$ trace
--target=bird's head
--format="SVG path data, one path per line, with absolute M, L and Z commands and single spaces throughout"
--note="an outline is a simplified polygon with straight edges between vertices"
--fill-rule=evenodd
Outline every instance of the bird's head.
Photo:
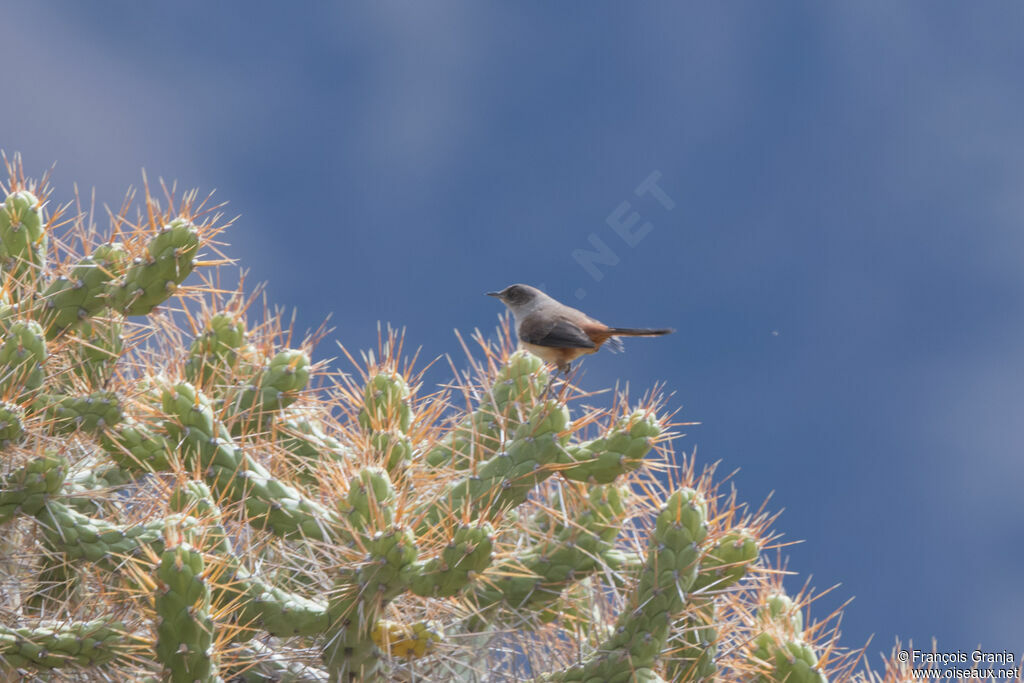
M 522 284 L 513 284 L 500 291 L 494 292 L 488 292 L 487 295 L 495 297 L 502 301 L 515 314 L 529 307 L 529 306 L 545 296 L 541 291 L 533 287 Z

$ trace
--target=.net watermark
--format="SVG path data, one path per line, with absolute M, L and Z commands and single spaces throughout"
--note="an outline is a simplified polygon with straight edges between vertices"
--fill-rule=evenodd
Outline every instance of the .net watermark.
M 644 214 L 634 208 L 630 201 L 624 200 L 615 207 L 606 218 L 605 223 L 627 248 L 636 248 L 654 229 L 654 223 L 646 216 L 651 212 L 660 213 L 671 212 L 676 206 L 676 202 L 659 183 L 662 177 L 660 171 L 654 170 L 633 189 L 633 196 L 648 205 L 640 207 Z M 601 281 L 605 274 L 599 266 L 617 267 L 621 259 L 619 253 L 595 231 L 586 236 L 591 249 L 578 248 L 572 251 L 571 257 L 594 282 Z M 581 300 L 586 296 L 587 290 L 581 287 L 574 291 L 576 299 Z
M 1016 654 L 1008 650 L 990 651 L 978 649 L 967 651 L 959 650 L 942 652 L 913 649 L 897 651 L 898 662 L 909 665 L 912 677 L 916 680 L 1021 680 L 1021 664 Z

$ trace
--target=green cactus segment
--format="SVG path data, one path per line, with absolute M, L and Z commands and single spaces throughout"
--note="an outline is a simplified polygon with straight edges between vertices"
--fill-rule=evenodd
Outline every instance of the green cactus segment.
M 412 411 L 409 402 L 410 390 L 403 377 L 397 373 L 379 372 L 370 379 L 364 389 L 364 406 L 358 417 L 358 421 L 363 430 L 383 431 L 395 429 L 403 433 L 408 432 L 412 419 Z
M 563 476 L 571 480 L 599 484 L 608 484 L 620 476 L 639 468 L 652 446 L 652 440 L 662 433 L 656 418 L 641 412 L 637 412 L 627 417 L 621 418 L 605 436 L 567 448 L 568 458 L 565 462 L 573 464 L 562 471 Z
M 11 403 L 0 401 L 0 452 L 7 449 L 10 445 L 19 443 L 24 435 L 24 412 L 20 406 Z
M 537 357 L 525 351 L 517 351 L 509 356 L 507 363 L 498 372 L 492 385 L 490 396 L 497 414 L 504 419 L 515 418 L 518 411 L 526 412 L 546 390 L 550 378 L 542 361 Z
M 84 257 L 72 270 L 69 277 L 62 276 L 53 281 L 44 292 L 41 303 L 41 319 L 45 321 L 47 337 L 51 340 L 68 328 L 97 314 L 107 306 L 109 295 L 108 283 L 124 273 L 128 259 L 128 253 L 119 242 L 100 246 L 91 256 Z
M 817 656 L 812 646 L 800 640 L 778 642 L 763 634 L 756 639 L 757 658 L 768 662 L 772 665 L 772 673 L 767 676 L 762 675 L 755 680 L 760 682 L 771 683 L 782 681 L 789 683 L 827 683 L 828 679 L 818 666 Z
M 123 244 L 119 242 L 111 242 L 97 247 L 91 256 L 91 261 L 85 261 L 72 272 L 74 278 L 85 280 L 90 287 L 99 282 L 107 283 L 112 279 L 122 276 L 128 267 L 129 255 Z M 98 297 L 100 301 L 106 297 Z
M 228 533 L 220 526 L 222 516 L 211 491 L 204 482 L 192 480 L 180 483 L 171 493 L 168 502 L 170 511 L 199 518 L 211 524 L 204 529 L 204 537 L 212 554 L 225 565 L 224 571 L 217 570 L 218 580 L 211 585 L 211 604 L 218 609 L 229 609 L 233 622 L 244 629 L 259 629 L 277 637 L 306 636 L 324 633 L 327 627 L 326 605 L 280 588 L 244 568 L 233 552 Z
M 716 663 L 718 631 L 716 627 L 717 617 L 715 594 L 735 585 L 744 577 L 752 564 L 757 560 L 759 553 L 758 539 L 749 529 L 737 528 L 728 531 L 702 557 L 699 572 L 689 597 L 690 607 L 670 642 L 673 651 L 667 665 L 671 681 L 691 681 L 712 680 L 717 671 Z
M 475 462 L 494 453 L 501 445 L 501 428 L 492 408 L 480 407 L 465 418 L 434 447 L 425 456 L 426 463 L 435 467 L 447 465 L 460 469 L 465 469 Z
M 209 488 L 204 482 L 196 480 L 188 480 L 178 484 L 171 492 L 168 498 L 168 508 L 171 512 L 186 514 L 199 518 L 208 518 L 213 522 L 219 524 L 221 520 L 221 513 Z
M 353 527 L 359 531 L 363 532 L 371 528 L 386 528 L 392 524 L 394 512 L 393 505 L 395 497 L 395 490 L 386 470 L 376 467 L 368 467 L 361 469 L 356 479 L 351 483 L 348 495 L 344 503 L 339 505 L 342 512 L 346 513 Z
M 85 492 L 127 485 L 135 481 L 138 475 L 135 471 L 123 468 L 113 463 L 98 465 L 94 462 L 85 461 L 89 469 L 79 473 L 67 483 L 74 492 Z
M 410 581 L 409 588 L 412 593 L 425 597 L 447 597 L 455 595 L 470 584 L 474 578 L 491 564 L 494 542 L 493 529 L 488 523 L 480 526 L 462 526 L 457 529 L 451 541 L 437 557 L 419 565 Z
M 187 470 L 201 472 L 219 499 L 224 496 L 245 505 L 249 523 L 258 528 L 266 528 L 281 536 L 298 536 L 325 541 L 329 529 L 336 529 L 338 521 L 334 513 L 306 497 L 298 490 L 271 476 L 265 467 L 246 455 L 233 441 L 227 429 L 215 419 L 209 400 L 188 383 L 180 383 L 163 391 L 162 402 L 164 411 L 170 418 L 165 425 L 172 443 L 180 444 Z
M 564 671 L 542 677 L 544 681 L 614 681 L 657 680 L 653 666 L 664 648 L 673 618 L 684 608 L 684 599 L 697 577 L 699 546 L 707 534 L 706 506 L 699 494 L 691 489 L 681 489 L 672 494 L 659 514 L 650 538 L 647 559 L 635 588 L 617 622 L 613 634 L 588 661 Z
M 118 566 L 124 558 L 143 556 L 143 547 L 148 546 L 160 553 L 163 549 L 163 534 L 168 523 L 174 523 L 185 529 L 193 528 L 197 524 L 193 518 L 177 516 L 137 525 L 120 525 L 84 514 L 59 501 L 51 500 L 36 515 L 45 540 L 70 559 L 75 560 L 83 559 L 108 569 Z
M 44 379 L 43 364 L 47 357 L 46 343 L 42 328 L 37 322 L 16 320 L 8 325 L 2 331 L 4 340 L 0 344 L 0 392 L 7 396 L 12 390 L 23 389 L 29 391 L 33 391 L 41 387 Z
M 577 522 L 582 528 L 594 534 L 607 543 L 611 543 L 621 531 L 621 525 L 626 515 L 626 508 L 627 500 L 633 495 L 629 486 L 606 485 L 590 487 L 588 491 L 588 506 L 578 517 Z
M 195 257 L 200 243 L 198 231 L 194 225 L 185 219 L 178 218 L 172 221 L 150 240 L 144 257 L 137 257 L 128 267 L 122 281 L 111 289 L 111 306 L 126 315 L 146 315 L 166 300 L 193 270 Z
M 370 435 L 370 445 L 376 455 L 376 460 L 383 463 L 388 471 L 394 475 L 399 475 L 412 460 L 413 448 L 411 439 L 397 430 L 374 432 Z
M 658 517 L 650 539 L 647 562 L 640 575 L 640 580 L 631 600 L 631 609 L 624 610 L 618 621 L 616 632 L 604 650 L 629 650 L 634 661 L 652 662 L 662 647 L 673 615 L 681 611 L 685 594 L 697 578 L 699 545 L 707 534 L 706 507 L 700 495 L 692 489 L 682 489 L 672 494 Z
M 20 306 L 12 304 L 10 292 L 3 288 L 0 288 L 0 329 L 5 331 L 18 312 Z M 0 269 L 0 275 L 2 275 L 2 269 Z
M 818 666 L 817 656 L 812 646 L 800 639 L 788 639 L 764 633 L 754 638 L 752 658 L 756 666 L 761 668 L 763 672 L 752 679 L 758 683 L 773 683 L 781 681 L 788 683 L 827 683 L 828 679 Z
M 827 683 L 828 679 L 819 667 L 816 653 L 812 645 L 803 639 L 803 617 L 799 606 L 783 593 L 769 595 L 757 613 L 757 621 L 762 632 L 753 638 L 748 657 L 753 668 L 761 672 L 753 680 L 759 683 L 773 683 L 780 680 L 789 683 Z
M 370 680 L 377 674 L 380 664 L 380 652 L 373 639 L 373 631 L 387 603 L 406 590 L 411 574 L 416 568 L 417 549 L 412 532 L 408 529 L 393 528 L 362 538 L 367 553 L 367 561 L 355 568 L 344 569 L 327 608 L 331 626 L 322 656 L 333 680 Z
M 531 490 L 552 474 L 553 470 L 548 466 L 564 456 L 565 431 L 569 423 L 568 411 L 553 399 L 535 405 L 525 423 L 521 424 L 506 449 L 480 465 L 476 474 L 461 479 L 444 491 L 439 500 L 423 510 L 423 524 L 432 526 L 446 519 L 461 519 L 467 511 L 470 519 L 475 519 L 484 508 L 493 514 L 522 504 Z
M 393 525 L 394 518 L 395 490 L 387 472 L 379 467 L 362 468 L 351 485 L 347 497 L 342 506 L 357 534 L 355 541 L 366 551 L 366 561 L 356 566 L 343 567 L 328 605 L 329 624 L 328 643 L 321 655 L 334 680 L 370 680 L 377 672 L 380 661 L 380 652 L 373 638 L 373 631 L 388 602 L 407 590 L 411 576 L 416 571 L 418 550 L 411 530 Z
M 349 452 L 339 441 L 326 434 L 317 420 L 301 415 L 291 415 L 284 419 L 275 421 L 273 437 L 277 444 L 287 452 L 291 464 L 304 480 L 312 482 L 315 474 L 324 463 L 341 462 L 349 457 Z
M 48 239 L 42 214 L 41 204 L 36 196 L 30 192 L 24 190 L 9 194 L 0 208 L 0 265 L 7 272 L 12 274 L 16 280 L 21 281 L 24 275 L 31 271 L 37 271 L 45 265 Z
M 675 628 L 675 632 L 670 640 L 670 651 L 666 664 L 666 672 L 670 680 L 680 683 L 717 680 L 718 666 L 716 662 L 718 633 L 716 626 L 718 611 L 715 602 L 711 600 L 706 600 L 702 603 L 692 605 L 683 619 Z
M 801 633 L 804 627 L 803 616 L 799 606 L 793 600 L 783 593 L 776 593 L 768 597 L 764 605 L 758 612 L 759 620 L 764 624 L 775 624 L 787 632 L 797 634 Z
M 214 627 L 210 612 L 210 592 L 205 573 L 205 564 L 202 554 L 186 542 L 164 550 L 157 573 L 158 585 L 155 601 L 157 616 L 157 639 L 155 651 L 158 659 L 163 665 L 163 678 L 167 681 L 184 683 L 220 681 L 217 671 L 217 657 L 213 650 Z
M 670 642 L 672 651 L 666 666 L 670 680 L 682 682 L 714 680 L 718 670 L 716 659 L 718 652 L 717 606 L 714 600 L 691 598 L 695 602 L 679 624 Z
M 66 477 L 68 465 L 64 458 L 55 454 L 48 453 L 0 479 L 0 524 L 5 523 L 17 514 L 36 515 L 43 509 L 49 499 L 61 489 Z
M 208 322 L 205 329 L 191 344 L 185 367 L 185 378 L 192 384 L 208 388 L 225 385 L 230 381 L 243 358 L 255 354 L 255 350 L 246 340 L 245 322 L 238 316 L 225 313 L 219 313 L 212 316 Z
M 113 461 L 121 467 L 138 472 L 154 472 L 168 470 L 170 466 L 171 445 L 163 436 L 157 433 L 144 423 L 128 420 L 101 432 L 99 441 L 102 447 Z
M 87 515 L 109 514 L 115 510 L 109 505 L 117 498 L 108 494 L 110 490 L 134 483 L 138 478 L 138 473 L 121 467 L 113 463 L 100 464 L 94 460 L 85 460 L 76 464 L 79 471 L 69 478 L 65 485 L 65 491 L 71 495 L 63 499 L 68 505 Z
M 246 570 L 233 560 L 228 560 L 231 571 L 214 589 L 214 601 L 217 606 L 230 606 L 234 619 L 239 625 L 249 629 L 257 629 L 276 637 L 307 636 L 319 635 L 327 631 L 330 623 L 326 604 L 283 589 L 273 583 Z
M 45 406 L 46 419 L 50 422 L 55 432 L 65 434 L 81 431 L 93 434 L 100 434 L 109 428 L 119 424 L 123 416 L 121 405 L 117 396 L 111 392 L 97 392 L 86 396 L 70 396 L 48 395 L 42 396 L 39 402 Z
M 114 367 L 124 350 L 123 326 L 119 320 L 91 318 L 79 323 L 75 329 L 75 334 L 79 341 L 76 346 L 65 351 L 72 354 L 71 372 L 83 380 L 91 387 L 100 387 L 106 384 L 113 374 Z
M 553 604 L 569 585 L 609 565 L 608 559 L 618 556 L 613 544 L 625 515 L 625 501 L 630 494 L 628 487 L 598 486 L 590 489 L 586 498 L 568 523 L 551 524 L 545 515 L 535 520 L 542 537 L 534 544 L 493 568 L 488 579 L 475 585 L 474 601 L 479 610 L 500 602 L 510 608 L 538 611 Z
M 600 672 L 596 676 L 588 677 L 586 673 L 581 673 L 577 668 L 565 673 L 544 675 L 534 680 L 546 683 L 550 681 L 570 681 L 574 683 L 669 683 L 653 669 L 649 667 L 636 666 L 630 663 L 626 657 L 614 667 L 610 666 Z M 605 673 L 606 670 L 615 673 Z
M 440 498 L 422 511 L 423 525 L 432 526 L 446 519 L 463 519 L 464 513 L 469 512 L 469 519 L 476 519 L 485 508 L 491 515 L 522 504 L 531 490 L 555 471 L 549 465 L 564 457 L 565 432 L 569 422 L 568 409 L 552 400 L 534 406 L 525 422 L 518 427 L 507 448 L 480 465 L 477 474 L 466 477 L 458 481 L 441 494 Z
M 264 427 L 272 415 L 295 402 L 301 392 L 307 385 L 310 375 L 310 360 L 304 352 L 297 350 L 285 350 L 276 354 L 257 374 L 251 383 L 237 389 L 228 397 L 229 413 L 232 417 L 232 434 L 239 435 L 256 428 Z
M 759 553 L 759 542 L 753 531 L 740 527 L 730 530 L 720 538 L 701 560 L 700 570 L 693 587 L 693 591 L 720 591 L 738 583 L 746 574 L 751 565 L 757 560 Z
M 375 455 L 375 461 L 383 463 L 388 472 L 399 477 L 411 460 L 413 452 L 412 442 L 406 434 L 412 423 L 412 409 L 410 403 L 410 390 L 402 375 L 380 372 L 370 378 L 364 390 L 364 405 L 358 416 L 359 425 L 369 433 L 369 444 Z
M 217 574 L 219 579 L 211 586 L 211 600 L 214 607 L 231 615 L 231 621 L 240 629 L 235 638 L 242 638 L 264 632 L 274 637 L 311 636 L 323 634 L 328 628 L 327 605 L 286 590 L 246 569 L 234 554 L 227 534 L 221 526 L 206 528 L 206 537 L 212 544 L 211 550 L 215 551 L 217 559 L 225 565 Z M 208 499 L 200 502 L 196 508 L 205 508 L 212 503 Z M 219 517 L 219 512 L 211 508 L 208 515 L 212 518 Z
M 489 457 L 500 448 L 503 427 L 511 434 L 520 423 L 520 413 L 525 414 L 543 393 L 549 379 L 543 363 L 539 358 L 525 351 L 518 351 L 510 356 L 506 364 L 500 368 L 490 390 L 477 409 L 465 418 L 433 448 L 425 456 L 426 462 L 432 466 L 450 465 L 458 469 L 465 469 L 477 462 Z
M 34 609 L 41 614 L 52 613 L 53 609 L 66 609 L 70 603 L 83 599 L 82 576 L 73 559 L 50 541 L 58 535 L 53 534 L 40 538 L 40 545 L 44 550 L 36 580 L 37 590 L 26 600 L 26 608 Z M 86 465 L 87 469 L 81 470 L 65 482 L 63 491 L 71 493 L 62 499 L 69 507 L 85 515 L 97 515 L 109 512 L 108 503 L 110 496 L 103 495 L 102 490 L 123 486 L 134 481 L 136 473 L 113 464 L 99 465 L 86 461 L 77 465 Z
M 0 660 L 5 670 L 28 669 L 60 669 L 73 666 L 86 667 L 113 662 L 130 656 L 129 638 L 123 623 L 100 620 L 95 621 L 62 623 L 58 626 L 16 629 L 0 624 Z
M 463 480 L 466 495 L 460 496 L 459 483 L 453 491 L 453 502 L 460 503 L 467 498 L 476 506 L 483 505 L 505 508 L 519 505 L 524 502 L 529 492 L 553 472 L 547 465 L 556 461 L 564 452 L 569 417 L 567 409 L 555 401 L 548 401 L 534 407 L 525 422 L 518 427 L 506 450 L 496 455 L 481 465 L 477 476 Z

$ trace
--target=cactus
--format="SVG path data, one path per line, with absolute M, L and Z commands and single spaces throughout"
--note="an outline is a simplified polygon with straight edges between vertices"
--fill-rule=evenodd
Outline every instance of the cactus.
M 689 611 L 675 628 L 672 643 L 680 648 L 669 658 L 668 669 L 672 680 L 683 681 L 713 680 L 718 669 L 715 660 L 718 650 L 717 643 L 719 635 L 715 625 L 719 612 L 716 601 L 722 593 L 741 581 L 759 555 L 760 538 L 758 532 L 742 527 L 731 527 L 713 543 L 707 545 L 706 551 L 700 562 L 700 569 L 693 585 Z
M 494 568 L 495 582 L 475 586 L 473 595 L 477 609 L 482 610 L 498 603 L 521 609 L 527 607 L 538 609 L 554 603 L 573 582 L 588 574 L 600 571 L 617 551 L 614 542 L 619 533 L 619 526 L 626 516 L 625 502 L 630 494 L 627 488 L 615 486 L 594 487 L 584 494 L 577 486 L 567 486 L 560 489 L 558 498 L 549 502 L 553 507 L 566 500 L 575 513 L 572 520 L 544 513 L 533 520 L 542 534 L 530 548 Z
M 68 395 L 45 395 L 40 400 L 43 413 L 55 431 L 62 433 L 71 433 L 80 430 L 96 434 L 101 433 L 108 427 L 116 426 L 123 417 L 119 399 L 114 392 L 102 391 L 82 396 Z
M 20 289 L 23 281 L 28 279 L 35 280 L 46 261 L 49 231 L 47 223 L 43 217 L 42 206 L 45 200 L 39 197 L 28 188 L 15 190 L 12 183 L 11 191 L 7 193 L 0 210 L 0 268 L 11 274 Z
M 35 320 L 14 320 L 3 329 L 3 341 L 0 345 L 0 390 L 5 394 L 12 393 L 20 397 L 27 396 L 42 386 L 44 378 L 43 364 L 47 358 L 46 343 L 42 327 Z
M 647 559 L 641 569 L 639 579 L 611 634 L 585 662 L 560 672 L 543 676 L 540 680 L 549 682 L 655 680 L 659 678 L 654 666 L 665 645 L 673 618 L 685 605 L 686 595 L 696 578 L 698 570 L 698 545 L 707 533 L 706 506 L 702 496 L 692 489 L 682 489 L 672 494 L 657 517 L 650 535 Z
M 626 473 L 640 467 L 651 446 L 651 440 L 660 435 L 660 429 L 656 421 L 651 416 L 640 411 L 620 420 L 608 434 L 599 438 L 581 443 L 567 449 L 567 462 L 571 464 L 561 472 L 568 479 L 601 484 L 606 484 L 614 481 Z
M 219 680 L 217 656 L 213 649 L 214 626 L 210 613 L 210 593 L 207 571 L 202 553 L 178 538 L 172 546 L 169 542 L 161 556 L 157 572 L 157 587 L 155 599 L 158 638 L 156 644 L 156 655 L 163 665 L 164 680 L 184 683 L 193 681 L 208 682 Z M 178 534 L 178 530 L 168 527 L 170 537 Z
M 543 361 L 510 345 L 506 320 L 495 343 L 480 336 L 467 373 L 425 395 L 423 376 L 401 357 L 402 336 L 390 330 L 353 373 L 336 373 L 314 359 L 313 338 L 296 344 L 275 313 L 253 319 L 244 287 L 224 293 L 211 252 L 223 226 L 217 211 L 192 193 L 160 203 L 145 186 L 140 211 L 115 215 L 108 235 L 78 217 L 68 221 L 74 240 L 49 238 L 60 219 L 45 185 L 24 179 L 18 158 L 11 162 L 0 216 L 0 504 L 0 602 L 0 679 L 323 681 L 372 680 L 522 680 L 561 681 L 752 680 L 824 681 L 845 671 L 835 633 L 801 623 L 807 597 L 784 598 L 777 571 L 761 551 L 771 539 L 770 522 L 720 493 L 712 475 L 667 448 L 674 429 L 655 395 L 636 402 L 617 394 L 611 406 L 583 407 L 573 386 L 553 393 Z
M 123 645 L 126 630 L 123 624 L 112 621 L 96 620 L 85 622 L 77 622 L 60 625 L 13 628 L 0 624 L 0 662 L 11 671 L 16 669 L 41 670 L 70 669 L 74 667 L 90 667 L 113 661 L 120 657 L 130 656 L 131 650 Z
M 465 417 L 445 436 L 429 449 L 425 457 L 428 463 L 433 466 L 447 464 L 458 469 L 464 469 L 499 449 L 501 431 L 512 432 L 521 420 L 521 411 L 532 404 L 541 395 L 548 383 L 548 374 L 539 358 L 524 351 L 512 353 L 496 370 L 478 407 Z
M 184 371 L 186 380 L 198 386 L 204 387 L 222 385 L 229 380 L 243 358 L 251 354 L 246 339 L 245 322 L 230 313 L 218 313 L 211 316 L 204 331 L 193 340 Z
M 265 426 L 275 412 L 291 404 L 296 400 L 298 392 L 304 388 L 309 379 L 309 360 L 304 352 L 297 350 L 284 350 L 277 353 L 251 378 L 250 382 L 228 393 L 226 401 L 229 413 L 232 417 L 232 433 L 236 435 Z
M 326 432 L 324 424 L 316 417 L 295 412 L 282 415 L 273 423 L 271 437 L 281 450 L 281 458 L 286 468 L 294 472 L 296 479 L 308 486 L 316 483 L 323 470 L 354 456 L 352 451 Z
M 412 444 L 407 434 L 412 425 L 412 412 L 408 401 L 410 393 L 408 385 L 399 374 L 379 373 L 369 379 L 365 386 L 363 407 L 358 416 L 359 424 L 368 432 L 370 448 L 374 451 L 378 459 L 384 460 L 387 471 L 393 475 L 400 474 L 412 457 Z
M 69 277 L 61 276 L 51 282 L 43 293 L 41 301 L 43 310 L 38 314 L 44 322 L 48 338 L 53 339 L 69 327 L 85 321 L 106 307 L 109 294 L 108 284 L 125 271 L 126 253 L 121 243 L 100 245 L 91 256 L 84 257 L 72 269 Z
M 113 374 L 115 363 L 124 351 L 123 323 L 115 319 L 108 320 L 91 318 L 82 321 L 73 327 L 77 340 L 73 347 L 68 350 L 68 358 L 71 363 L 70 370 L 72 374 L 79 378 L 91 389 L 100 389 L 109 381 Z
M 750 658 L 755 665 L 762 665 L 765 669 L 754 679 L 760 683 L 768 683 L 772 681 L 791 681 L 795 683 L 827 683 L 828 679 L 818 666 L 817 654 L 813 645 L 803 639 L 803 621 L 799 606 L 782 592 L 767 597 L 765 603 L 759 607 L 756 616 L 763 630 L 754 640 Z
M 144 253 L 135 257 L 123 276 L 110 293 L 111 307 L 125 315 L 146 315 L 175 292 L 194 267 L 193 261 L 200 244 L 200 233 L 196 226 L 185 217 L 176 217 L 159 227 L 158 231 L 148 242 Z
M 0 523 L 6 522 L 17 514 L 35 515 L 43 510 L 49 498 L 60 491 L 66 474 L 66 461 L 52 453 L 47 453 L 28 462 L 20 468 L 4 477 L 0 492 Z
M 0 402 L 0 452 L 7 449 L 9 445 L 18 443 L 24 434 L 24 411 L 20 406 L 4 402 Z

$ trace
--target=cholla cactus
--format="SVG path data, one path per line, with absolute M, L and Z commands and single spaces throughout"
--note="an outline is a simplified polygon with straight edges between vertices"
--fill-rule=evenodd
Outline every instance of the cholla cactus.
M 476 335 L 479 348 L 447 387 L 427 392 L 422 372 L 403 359 L 401 335 L 389 331 L 359 362 L 346 353 L 357 371 L 337 374 L 310 356 L 322 329 L 295 346 L 278 313 L 252 311 L 257 296 L 219 286 L 219 210 L 191 193 L 158 201 L 146 186 L 139 215 L 130 217 L 131 200 L 114 216 L 109 235 L 98 232 L 87 214 L 51 203 L 47 185 L 26 180 L 16 157 L 9 166 L 0 216 L 0 448 L 0 675 L 12 680 L 329 681 L 372 680 L 552 681 L 777 680 L 822 682 L 848 674 L 850 658 L 836 647 L 836 629 L 803 623 L 807 596 L 789 599 L 764 553 L 774 542 L 768 515 L 749 512 L 715 485 L 712 473 L 670 450 L 677 425 L 653 393 L 634 403 L 621 393 L 603 408 L 568 384 L 556 392 L 540 359 L 512 348 L 506 323 L 493 342 Z

